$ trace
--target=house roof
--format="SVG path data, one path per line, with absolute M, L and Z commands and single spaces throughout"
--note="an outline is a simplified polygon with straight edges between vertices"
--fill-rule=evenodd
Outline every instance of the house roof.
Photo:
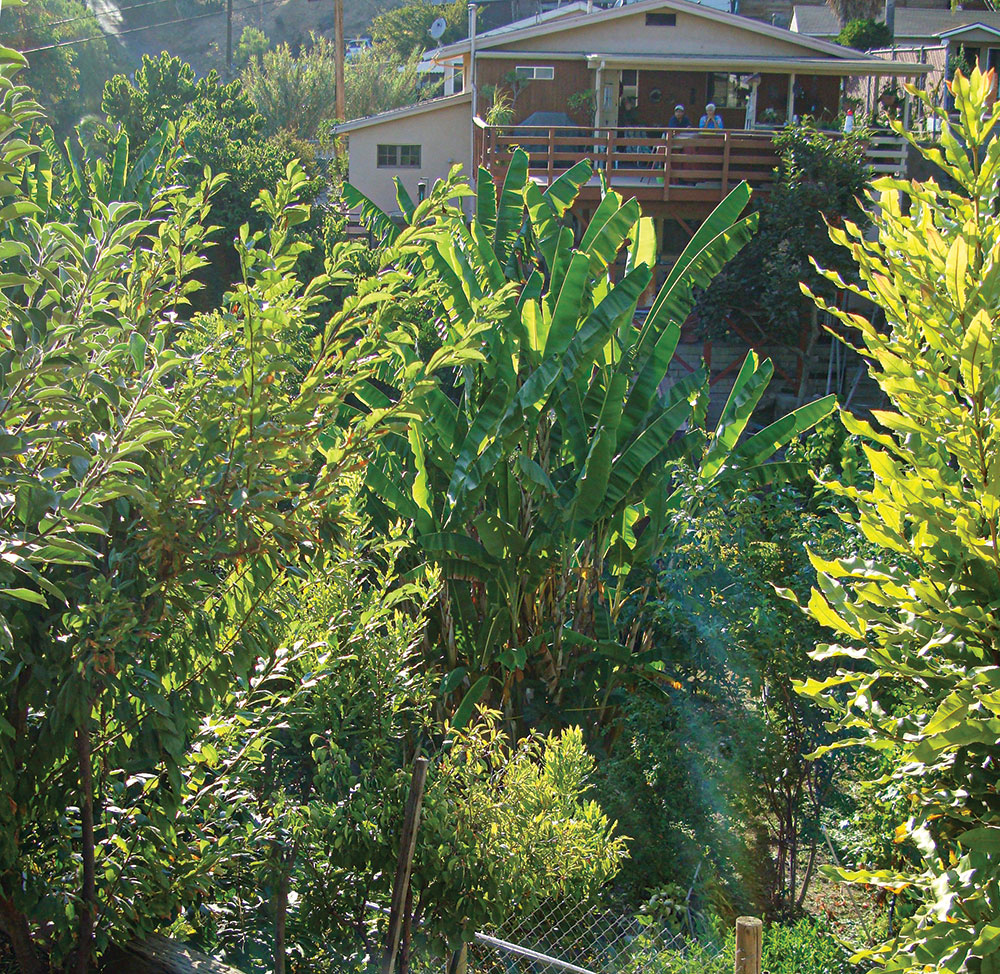
M 976 30 L 980 30 L 993 35 L 1000 37 L 1000 29 L 986 24 L 978 20 L 974 23 L 953 28 L 942 32 L 939 36 L 943 38 L 949 38 L 953 36 L 958 36 Z
M 985 29 L 1000 30 L 1000 13 L 989 11 L 958 11 L 897 6 L 895 13 L 895 35 L 897 39 L 925 39 L 929 41 L 936 41 L 947 33 L 969 29 L 977 25 Z M 818 38 L 835 37 L 840 33 L 840 24 L 833 12 L 825 5 L 795 5 L 790 30 Z
M 431 111 L 437 111 L 447 107 L 458 105 L 467 102 L 471 103 L 471 90 L 456 95 L 432 98 L 412 105 L 349 121 L 337 125 L 334 130 L 337 134 L 344 133 L 393 120 L 418 115 Z
M 686 14 L 716 23 L 722 23 L 756 34 L 769 37 L 832 57 L 857 59 L 858 52 L 814 37 L 810 37 L 742 16 L 718 10 L 690 0 L 637 0 L 606 10 L 596 9 L 587 14 L 585 4 L 572 4 L 577 9 L 573 15 L 566 15 L 549 22 L 540 22 L 535 18 L 529 18 L 476 36 L 476 52 L 504 46 L 505 43 L 512 43 L 611 21 L 645 12 L 665 10 Z M 440 48 L 437 54 L 438 60 L 449 60 L 468 53 L 470 48 L 469 38 Z

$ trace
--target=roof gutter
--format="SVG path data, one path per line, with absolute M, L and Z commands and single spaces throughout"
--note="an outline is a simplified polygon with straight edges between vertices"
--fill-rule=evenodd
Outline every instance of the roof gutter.
M 804 75 L 826 75 L 841 76 L 848 75 L 911 76 L 928 74 L 933 68 L 929 64 L 894 62 L 875 58 L 867 59 L 844 59 L 770 58 L 693 56 L 661 57 L 597 54 L 586 55 L 588 68 L 596 69 L 601 63 L 612 69 L 706 70 L 713 71 L 724 70 L 729 73 L 757 73 L 794 72 Z M 491 56 L 502 56 L 500 52 L 491 52 Z

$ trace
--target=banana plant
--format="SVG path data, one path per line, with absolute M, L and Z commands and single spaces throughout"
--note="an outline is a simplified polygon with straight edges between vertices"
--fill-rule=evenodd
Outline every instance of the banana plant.
M 344 192 L 380 240 L 377 250 L 384 271 L 405 269 L 424 309 L 429 305 L 444 342 L 477 340 L 481 358 L 425 394 L 421 419 L 412 421 L 405 437 L 387 438 L 366 471 L 373 507 L 386 522 L 403 518 L 423 556 L 440 567 L 444 582 L 430 634 L 428 665 L 441 668 L 444 701 L 462 720 L 484 698 L 502 705 L 508 716 L 533 722 L 548 707 L 599 730 L 613 713 L 613 690 L 643 676 L 657 677 L 657 648 L 645 643 L 633 570 L 657 558 L 670 542 L 668 525 L 682 503 L 674 481 L 679 462 L 708 485 L 771 484 L 806 474 L 797 464 L 772 460 L 785 445 L 834 409 L 833 396 L 807 405 L 750 436 L 744 434 L 774 371 L 771 363 L 749 353 L 717 424 L 707 428 L 708 378 L 702 368 L 665 390 L 663 386 L 697 287 L 704 287 L 752 235 L 756 217 L 743 215 L 751 192 L 741 184 L 708 217 L 677 260 L 644 319 L 637 320 L 637 302 L 652 280 L 656 255 L 652 223 L 637 204 L 602 185 L 602 199 L 587 227 L 576 236 L 565 218 L 594 171 L 586 161 L 575 165 L 544 191 L 528 177 L 527 156 L 517 150 L 501 187 L 481 168 L 473 218 L 467 221 L 453 201 L 463 190 L 454 172 L 416 206 L 396 183 L 403 227 L 395 226 L 373 203 L 349 185 Z M 370 389 L 368 408 L 382 408 L 394 393 Z M 624 250 L 624 271 L 617 281 L 613 265 Z
M 180 171 L 188 158 L 181 148 L 190 121 L 182 119 L 166 124 L 153 133 L 145 145 L 131 146 L 126 132 L 117 133 L 105 153 L 69 137 L 59 145 L 51 128 L 46 126 L 42 129 L 34 164 L 25 168 L 21 188 L 25 197 L 43 210 L 59 209 L 80 222 L 96 200 L 106 206 L 123 201 L 138 203 L 144 215 L 156 208 L 160 191 L 181 182 Z

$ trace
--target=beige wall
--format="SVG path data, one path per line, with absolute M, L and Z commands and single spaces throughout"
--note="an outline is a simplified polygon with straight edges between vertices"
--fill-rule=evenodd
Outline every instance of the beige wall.
M 391 119 L 349 132 L 349 181 L 388 214 L 398 213 L 393 177 L 398 176 L 411 197 L 417 199 L 417 182 L 425 178 L 429 189 L 435 180 L 447 175 L 452 164 L 462 163 L 464 172 L 469 173 L 471 126 L 471 111 L 469 102 L 399 118 Z M 419 169 L 376 168 L 377 144 L 421 144 L 421 165 Z
M 758 34 L 734 25 L 725 24 L 677 11 L 675 27 L 645 26 L 645 12 L 598 23 L 588 23 L 584 17 L 580 27 L 503 44 L 504 49 L 634 55 L 651 54 L 683 54 L 755 56 L 824 56 L 793 42 Z

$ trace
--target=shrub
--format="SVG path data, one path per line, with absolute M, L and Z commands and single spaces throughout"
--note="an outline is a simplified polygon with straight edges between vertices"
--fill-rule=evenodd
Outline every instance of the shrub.
M 898 822 L 892 838 L 910 849 L 918 864 L 838 874 L 843 878 L 902 892 L 909 912 L 896 938 L 877 950 L 888 971 L 994 972 L 998 966 L 997 890 L 1000 879 L 1000 814 L 995 796 L 1000 734 L 1000 429 L 995 408 L 1000 395 L 1000 263 L 1000 223 L 995 219 L 1000 171 L 1000 105 L 991 103 L 996 74 L 977 70 L 953 79 L 954 115 L 933 107 L 927 94 L 915 92 L 943 125 L 939 146 L 917 149 L 947 172 L 956 188 L 946 192 L 935 183 L 876 182 L 874 236 L 851 224 L 831 231 L 832 240 L 849 251 L 860 267 L 861 295 L 885 312 L 885 325 L 832 309 L 864 347 L 871 371 L 889 402 L 877 415 L 878 427 L 844 414 L 845 425 L 863 438 L 874 476 L 871 486 L 863 490 L 832 485 L 851 505 L 851 517 L 877 550 L 871 559 L 813 557 L 818 583 L 809 600 L 809 612 L 832 631 L 835 644 L 818 646 L 815 659 L 836 661 L 836 675 L 810 680 L 801 689 L 831 711 L 851 743 L 871 747 L 891 760 L 889 776 L 906 798 L 908 817 Z
M 844 46 L 864 51 L 885 47 L 891 44 L 893 40 L 893 34 L 887 24 L 870 19 L 857 19 L 849 22 L 843 27 L 836 42 Z

